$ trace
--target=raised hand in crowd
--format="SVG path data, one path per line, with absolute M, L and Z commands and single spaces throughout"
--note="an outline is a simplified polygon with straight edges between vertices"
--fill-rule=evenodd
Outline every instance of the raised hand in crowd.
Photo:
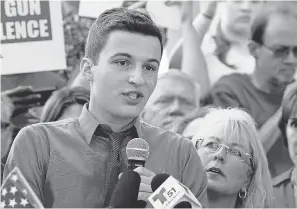
M 216 11 L 217 1 L 212 1 L 207 3 L 203 3 L 203 7 L 200 6 L 201 2 L 197 4 L 192 1 L 183 1 L 173 2 L 171 1 L 167 3 L 169 6 L 176 5 L 180 6 L 181 15 L 182 31 L 183 39 L 178 42 L 171 56 L 170 64 L 170 68 L 175 68 L 180 69 L 187 74 L 196 82 L 200 85 L 201 89 L 201 96 L 204 97 L 207 93 L 210 87 L 209 76 L 206 60 L 201 48 L 202 41 L 205 35 L 209 28 L 212 18 L 215 14 Z M 198 7 L 199 4 L 200 13 L 194 19 L 193 15 L 193 7 Z
M 39 105 L 39 103 L 41 96 L 38 94 L 32 94 L 33 90 L 32 86 L 20 86 L 13 89 L 1 92 L 1 139 L 2 137 L 1 144 L 1 159 L 6 158 L 13 140 L 15 127 L 12 124 L 12 118 L 26 112 L 31 108 Z
M 30 86 L 20 86 L 13 89 L 1 92 L 1 106 L 2 104 L 1 113 L 1 123 L 10 123 L 11 118 L 18 115 L 26 112 L 31 108 L 39 105 L 40 100 L 41 96 L 40 94 L 34 94 L 33 92 L 33 88 Z

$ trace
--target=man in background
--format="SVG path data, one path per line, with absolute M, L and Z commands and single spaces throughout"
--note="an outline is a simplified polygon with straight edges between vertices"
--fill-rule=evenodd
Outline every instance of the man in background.
M 230 107 L 240 107 L 246 109 L 251 113 L 257 124 L 262 142 L 267 153 L 269 165 L 272 176 L 275 176 L 287 170 L 292 164 L 287 151 L 282 140 L 279 140 L 280 132 L 277 126 L 277 122 L 280 118 L 280 108 L 283 95 L 287 86 L 294 81 L 294 76 L 297 66 L 297 13 L 290 8 L 283 6 L 279 6 L 266 11 L 258 16 L 253 23 L 250 50 L 256 61 L 256 66 L 253 74 L 236 74 L 228 75 L 220 79 L 214 86 L 211 91 L 212 103 L 217 106 Z
M 192 79 L 186 74 L 178 70 L 171 70 L 161 75 L 158 79 L 158 83 L 143 112 L 142 111 L 141 119 L 149 124 L 162 128 L 166 130 L 171 130 L 174 122 L 177 118 L 183 117 L 187 114 L 198 108 L 199 108 L 200 93 L 200 89 L 199 85 L 192 81 Z

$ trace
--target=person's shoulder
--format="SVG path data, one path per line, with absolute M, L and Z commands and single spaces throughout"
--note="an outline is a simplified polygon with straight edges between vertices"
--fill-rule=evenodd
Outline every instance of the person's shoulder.
M 191 146 L 192 142 L 187 138 L 177 133 L 171 131 L 165 130 L 159 127 L 154 126 L 144 122 L 141 122 L 142 129 L 144 137 L 150 142 L 148 143 L 152 143 L 155 141 L 159 144 L 165 144 L 171 146 L 172 148 L 174 147 L 178 147 L 183 149 L 188 147 Z
M 79 123 L 78 118 L 70 118 L 62 120 L 50 122 L 44 122 L 33 124 L 30 125 L 25 127 L 25 131 L 30 131 L 30 128 L 33 132 L 34 131 L 40 135 L 40 134 L 49 136 L 49 135 L 67 132 L 74 132 Z
M 170 140 L 178 140 L 185 139 L 187 138 L 183 136 L 174 132 L 166 130 L 156 126 L 151 125 L 145 122 L 141 122 L 142 129 L 144 134 L 149 134 L 163 136 L 160 138 Z
M 272 183 L 273 187 L 278 187 L 282 185 L 282 184 L 286 184 L 286 182 L 290 182 L 291 181 L 291 177 L 293 169 L 294 168 L 290 168 L 290 169 L 277 176 L 272 179 Z
M 68 118 L 70 119 L 65 119 L 56 121 L 48 122 L 42 122 L 30 125 L 33 129 L 44 128 L 63 128 L 68 126 L 72 124 L 74 124 L 78 122 L 78 118 Z
M 248 74 L 240 73 L 233 73 L 221 77 L 215 84 L 215 86 L 219 86 L 223 85 L 226 86 L 230 86 L 234 87 L 234 85 L 242 86 L 249 82 L 249 76 Z

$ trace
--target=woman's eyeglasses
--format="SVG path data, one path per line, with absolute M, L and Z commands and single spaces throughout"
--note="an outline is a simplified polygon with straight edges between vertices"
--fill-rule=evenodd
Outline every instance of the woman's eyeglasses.
M 203 140 L 204 139 L 197 139 L 195 146 L 197 150 L 199 147 L 205 149 L 206 151 L 214 153 L 219 151 L 221 148 L 225 148 L 227 153 L 228 153 L 232 156 L 234 156 L 240 161 L 245 162 L 252 167 L 252 170 L 254 170 L 254 166 L 252 157 L 249 153 L 245 153 L 233 147 L 226 146 L 226 145 L 215 142 L 209 141 L 210 142 L 205 142 L 205 144 L 202 144 Z

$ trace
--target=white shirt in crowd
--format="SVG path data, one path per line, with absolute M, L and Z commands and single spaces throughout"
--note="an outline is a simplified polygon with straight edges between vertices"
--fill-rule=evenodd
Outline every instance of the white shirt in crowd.
M 252 73 L 255 67 L 255 61 L 249 52 L 247 43 L 244 43 L 236 45 L 232 45 L 227 53 L 226 57 L 226 61 L 228 64 L 236 67 L 236 69 L 231 68 L 220 61 L 215 54 L 216 46 L 212 33 L 207 33 L 202 43 L 202 52 L 204 53 L 208 69 L 210 82 L 211 86 L 223 76 L 233 73 Z

